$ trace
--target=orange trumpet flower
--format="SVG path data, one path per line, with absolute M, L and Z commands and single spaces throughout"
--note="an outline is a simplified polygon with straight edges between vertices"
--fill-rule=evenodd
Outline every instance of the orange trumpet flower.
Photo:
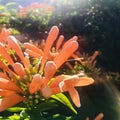
M 8 108 L 13 106 L 14 105 L 15 105 L 20 102 L 26 99 L 18 94 L 21 93 L 23 93 L 23 91 L 13 82 L 9 80 L 2 78 L 0 78 L 0 96 L 2 96 L 2 98 L 0 100 L 0 112 L 3 111 Z

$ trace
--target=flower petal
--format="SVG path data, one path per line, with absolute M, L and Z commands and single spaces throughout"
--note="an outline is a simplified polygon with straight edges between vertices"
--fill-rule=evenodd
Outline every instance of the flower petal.
M 31 56 L 36 58 L 40 58 L 41 56 L 41 55 L 29 49 L 26 49 L 25 52 Z
M 9 73 L 16 74 L 10 69 L 9 69 L 0 59 L 0 68 L 1 68 L 7 72 Z
M 4 47 L 0 45 L 0 53 L 9 63 L 9 64 L 13 65 L 14 63 L 10 56 L 7 52 L 5 48 Z
M 40 55 L 40 56 L 43 55 L 43 51 L 34 45 L 30 43 L 26 42 L 28 43 L 24 43 L 24 47 Z
M 44 83 L 47 84 L 53 76 L 57 70 L 57 67 L 55 63 L 53 62 L 55 61 L 48 61 L 45 66 L 44 71 L 45 69 L 45 78 Z
M 56 46 L 56 51 L 58 51 L 64 39 L 64 36 L 62 35 L 61 34 L 57 41 Z
M 14 92 L 16 91 L 12 91 L 0 89 L 0 96 L 3 96 L 1 97 L 5 96 L 9 96 L 16 93 Z
M 21 93 L 22 91 L 15 83 L 9 80 L 2 78 L 0 78 L 0 89 L 10 90 L 14 91 L 19 92 Z
M 95 119 L 93 120 L 102 120 L 104 116 L 104 114 L 103 113 L 99 113 Z
M 76 76 L 74 75 L 75 76 L 71 75 L 60 75 L 56 77 L 55 78 L 52 82 L 51 81 L 50 87 L 54 87 L 59 86 L 59 83 L 63 81 L 69 80 L 74 78 L 74 80 Z M 78 80 L 78 75 L 77 78 Z
M 11 29 L 7 29 L 4 27 L 1 32 L 0 35 L 0 42 L 5 43 L 7 38 L 10 34 L 11 33 Z
M 86 86 L 91 84 L 95 81 L 91 78 L 87 77 L 79 77 L 77 78 L 72 78 L 68 80 L 64 80 L 64 82 L 66 85 L 75 87 L 76 86 Z
M 7 96 L 5 97 L 0 99 L 0 112 L 1 112 L 7 109 L 8 108 L 13 106 L 14 105 L 15 105 L 20 102 L 24 100 L 25 99 L 17 94 L 13 94 L 9 96 Z
M 41 66 L 40 71 L 41 73 L 43 70 L 43 66 L 44 68 L 45 63 L 50 52 L 50 50 L 54 42 L 57 38 L 59 31 L 58 27 L 57 26 L 53 26 L 50 31 L 48 36 L 46 42 L 44 49 L 44 53 Z
M 13 67 L 15 72 L 21 77 L 24 77 L 26 74 L 25 69 L 21 63 L 16 62 Z
M 40 74 L 36 74 L 35 76 L 34 74 L 31 84 L 30 82 L 29 90 L 31 94 L 35 93 L 39 88 L 40 90 L 43 84 L 43 80 L 41 75 Z
M 78 37 L 76 36 L 74 36 L 68 40 L 64 43 L 63 48 L 69 44 L 69 43 L 73 41 L 77 41 Z
M 59 54 L 55 57 L 54 61 L 57 66 L 57 70 L 71 55 L 77 50 L 78 46 L 78 43 L 75 41 L 70 42 L 66 47 L 65 47 L 61 50 Z
M 80 99 L 78 92 L 75 88 L 70 88 L 68 91 L 74 104 L 78 107 L 80 107 L 81 106 Z
M 41 94 L 42 92 L 43 97 L 48 98 L 52 95 L 52 91 L 50 87 L 46 86 L 41 89 Z
M 10 78 L 5 74 L 7 73 L 0 72 L 0 78 L 4 78 L 10 80 Z
M 29 64 L 26 60 L 23 54 L 22 50 L 17 42 L 16 38 L 13 36 L 9 36 L 7 42 L 8 40 L 8 45 L 15 51 L 20 58 L 26 68 L 30 67 L 29 66 Z

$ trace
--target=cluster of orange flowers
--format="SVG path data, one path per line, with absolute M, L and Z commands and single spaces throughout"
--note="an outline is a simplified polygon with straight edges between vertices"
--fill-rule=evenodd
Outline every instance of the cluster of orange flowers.
M 42 96 L 46 99 L 50 98 L 53 95 L 64 92 L 68 92 L 73 102 L 77 107 L 81 106 L 79 94 L 75 87 L 80 86 L 86 86 L 91 84 L 95 81 L 91 78 L 82 76 L 82 77 L 78 75 L 80 74 L 70 75 L 66 75 L 64 74 L 56 75 L 57 70 L 72 56 L 79 46 L 77 41 L 77 37 L 75 36 L 70 39 L 63 44 L 64 37 L 61 34 L 59 37 L 59 30 L 57 26 L 53 26 L 51 29 L 45 42 L 44 48 L 42 49 L 38 47 L 31 43 L 27 42 L 23 44 L 19 44 L 19 42 L 14 36 L 10 35 L 10 30 L 5 28 L 3 28 L 0 34 L 0 56 L 6 60 L 0 60 L 0 97 L 1 95 L 0 102 L 0 111 L 3 111 L 10 107 L 19 103 L 20 102 L 25 101 L 25 102 L 29 101 L 29 96 L 31 96 L 37 93 L 38 97 Z M 33 65 L 33 64 L 30 59 L 36 59 L 39 61 Z M 53 47 L 54 43 L 56 43 L 56 47 Z
M 52 11 L 53 10 L 52 6 L 49 5 L 44 3 L 43 4 L 41 3 L 42 4 L 35 2 L 31 4 L 27 7 L 24 7 L 20 6 L 19 9 L 19 13 L 18 13 L 21 17 L 25 16 L 28 12 L 30 12 L 34 10 L 37 10 L 35 11 L 41 13 L 45 12 L 43 13 L 48 13 Z

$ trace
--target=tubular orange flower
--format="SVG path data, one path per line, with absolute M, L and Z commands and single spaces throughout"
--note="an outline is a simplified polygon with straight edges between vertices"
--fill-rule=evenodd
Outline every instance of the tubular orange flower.
M 57 52 L 60 48 L 60 46 L 61 46 L 64 39 L 64 36 L 62 35 L 61 34 L 57 41 L 56 46 L 56 50 Z
M 41 66 L 40 71 L 42 72 L 44 66 L 47 59 L 48 59 L 48 55 L 50 54 L 50 50 L 52 46 L 58 35 L 59 31 L 59 29 L 55 26 L 53 26 L 50 31 L 48 36 L 46 42 L 44 49 L 44 53 Z
M 24 98 L 17 94 L 12 94 L 12 95 L 4 97 L 5 98 L 0 99 L 0 112 L 3 111 L 8 108 L 13 106 L 14 105 L 15 105 L 20 102 L 24 100 Z
M 0 53 L 9 63 L 10 64 L 13 66 L 14 63 L 10 56 L 7 52 L 5 48 L 1 45 L 0 46 Z
M 39 54 L 29 49 L 26 49 L 25 52 L 31 56 L 37 58 L 41 58 L 42 57 L 41 54 Z
M 20 92 L 21 94 L 22 91 L 15 83 L 9 80 L 2 78 L 0 78 L 0 89 L 10 90 L 13 91 L 17 91 L 19 93 Z
M 26 68 L 30 67 L 29 66 L 29 64 L 25 58 L 21 49 L 17 42 L 16 38 L 13 36 L 9 36 L 7 40 L 9 46 L 14 50 L 15 50 L 15 51 L 20 58 Z
M 103 113 L 99 113 L 94 120 L 102 120 L 103 119 L 104 115 Z
M 57 94 L 63 92 L 67 92 L 69 93 L 72 100 L 77 107 L 80 107 L 81 103 L 80 102 L 80 98 L 78 92 L 75 88 L 75 87 L 86 86 L 91 84 L 95 81 L 91 78 L 87 77 L 80 77 L 78 73 L 78 75 L 61 75 L 55 76 L 60 73 L 56 71 L 71 57 L 77 49 L 78 47 L 77 37 L 75 36 L 70 39 L 63 45 L 62 44 L 64 37 L 62 36 L 58 37 L 59 30 L 57 26 L 53 26 L 50 31 L 46 41 L 43 49 L 41 49 L 30 43 L 24 43 L 25 50 L 21 48 L 15 37 L 11 36 L 8 37 L 7 42 L 7 46 L 9 46 L 9 50 L 13 50 L 15 53 L 15 59 L 14 59 L 9 55 L 9 51 L 4 47 L 6 46 L 0 46 L 1 54 L 1 56 L 6 59 L 8 64 L 7 64 L 3 61 L 0 60 L 0 67 L 2 70 L 0 73 L 1 77 L 0 78 L 0 111 L 2 111 L 22 101 L 27 100 L 26 104 L 31 104 L 30 102 L 32 101 L 34 106 L 34 98 L 39 97 L 37 100 L 41 102 L 42 100 L 43 102 L 43 96 L 45 100 L 46 99 L 50 98 L 52 95 Z M 53 45 L 56 40 L 59 40 L 56 45 L 57 46 L 54 50 Z M 54 57 L 51 55 L 55 52 L 59 52 Z M 30 55 L 32 57 L 29 59 Z M 52 60 L 51 61 L 51 57 L 53 57 Z M 32 61 L 35 60 L 37 61 Z
M 16 93 L 15 92 L 15 91 L 6 90 L 0 89 L 0 96 L 5 96 L 3 97 L 8 96 L 9 96 Z
M 31 94 L 35 93 L 36 91 L 42 87 L 43 83 L 43 79 L 41 75 L 40 74 L 36 74 L 35 76 L 34 74 L 31 84 L 30 82 L 29 90 Z
M 71 41 L 73 42 L 68 42 L 70 43 L 66 45 L 55 58 L 54 61 L 57 66 L 57 70 L 71 55 L 77 50 L 78 46 L 78 43 L 75 41 Z M 65 52 L 68 51 L 70 52 Z M 77 38 L 76 37 L 76 39 L 77 39 Z
M 9 80 L 9 77 L 5 74 L 7 73 L 0 72 L 0 78 L 4 78 Z
M 43 56 L 41 64 L 40 72 L 42 73 L 44 68 L 44 66 L 47 60 L 54 60 L 54 61 L 58 68 L 57 69 L 70 57 L 71 57 L 72 54 L 76 51 L 78 47 L 77 36 L 75 36 L 73 37 L 63 44 L 62 48 L 60 50 L 60 47 L 63 41 L 64 37 L 65 36 L 59 35 L 61 36 L 57 39 L 58 36 L 59 30 L 57 26 L 53 26 L 50 31 L 48 36 L 44 47 Z M 26 43 L 24 43 L 24 47 L 27 48 L 25 52 L 32 56 L 33 58 L 33 56 L 39 58 L 41 57 L 41 50 L 34 45 Z M 57 40 L 56 47 L 55 51 L 54 49 L 54 53 L 52 53 L 53 51 L 52 52 L 53 48 L 52 50 L 53 43 Z M 70 52 L 65 52 L 68 51 Z
M 43 51 L 34 45 L 30 43 L 24 43 L 24 47 L 31 50 L 32 51 L 33 51 L 41 56 L 43 55 Z
M 77 75 L 59 75 L 61 76 L 57 76 L 54 81 L 50 84 L 50 88 L 51 88 L 53 93 L 56 93 L 56 89 L 58 93 L 63 92 L 69 92 L 70 95 L 74 103 L 77 107 L 80 107 L 80 100 L 78 92 L 76 91 L 74 87 L 81 86 L 86 86 L 91 84 L 95 81 L 91 78 L 85 77 L 81 77 L 81 78 Z
M 1 32 L 0 35 L 0 42 L 5 43 L 7 39 L 11 32 L 11 29 L 7 29 L 4 27 L 3 27 Z
M 25 70 L 22 64 L 17 62 L 13 64 L 15 65 L 13 66 L 14 70 L 20 77 L 24 77 L 26 75 Z
M 16 74 L 4 64 L 3 61 L 0 60 L 0 68 L 4 70 L 9 73 L 14 74 Z
M 25 97 L 20 96 L 19 93 L 23 93 L 23 91 L 13 82 L 9 80 L 2 78 L 0 78 L 0 96 L 4 97 L 0 99 L 0 112 L 8 108 L 9 107 L 10 107 L 26 99 L 23 98 Z
M 44 69 L 45 73 L 45 78 L 44 82 L 46 85 L 49 81 L 54 75 L 57 70 L 57 66 L 56 65 L 53 61 L 48 61 L 50 62 L 47 62 Z

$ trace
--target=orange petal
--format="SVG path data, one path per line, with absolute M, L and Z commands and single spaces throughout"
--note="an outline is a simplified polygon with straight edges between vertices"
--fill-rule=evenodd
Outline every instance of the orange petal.
M 50 87 L 52 92 L 52 95 L 56 94 L 61 93 L 61 91 L 59 87 Z
M 78 107 L 80 107 L 81 106 L 80 99 L 78 92 L 75 88 L 70 88 L 68 91 L 74 104 Z
M 95 51 L 91 58 L 90 64 L 91 63 L 93 63 L 96 58 L 100 53 L 99 51 Z
M 31 56 L 36 58 L 40 58 L 41 56 L 41 55 L 35 52 L 28 49 L 26 49 L 25 52 Z
M 71 38 L 64 43 L 63 48 L 69 44 L 69 43 L 73 41 L 77 41 L 78 37 L 76 36 L 75 36 Z
M 82 59 L 83 58 L 81 58 L 75 54 L 72 54 L 71 58 L 72 57 L 78 61 L 82 64 L 83 64 Z
M 16 91 L 12 91 L 0 89 L 0 96 L 9 96 L 16 93 L 14 92 Z
M 1 99 L 0 100 L 0 112 L 6 110 L 6 109 L 15 105 L 24 100 L 25 99 L 17 94 L 12 94 L 11 96 L 7 96 Z
M 0 68 L 4 70 L 3 71 L 5 70 L 6 72 L 14 74 L 16 74 L 10 69 L 0 60 Z
M 25 69 L 21 63 L 16 62 L 13 67 L 15 72 L 21 77 L 24 77 L 26 74 Z
M 9 80 L 2 78 L 0 78 L 0 89 L 11 90 L 18 92 L 22 92 L 22 90 L 13 82 Z
M 53 76 L 57 70 L 56 64 L 52 61 L 48 61 L 45 66 L 45 70 L 44 68 L 45 72 L 45 78 L 44 83 L 47 84 Z
M 77 77 L 76 78 L 72 78 L 67 80 L 64 80 L 64 83 L 69 86 L 75 86 L 73 87 L 78 86 L 86 86 L 91 84 L 95 81 L 91 78 L 87 77 L 79 77 L 81 78 Z
M 99 113 L 95 119 L 93 120 L 102 120 L 104 116 L 103 113 Z
M 43 84 L 43 80 L 40 74 L 36 74 L 35 76 L 34 74 L 31 84 L 30 82 L 29 90 L 31 94 L 35 93 L 38 89 L 41 89 L 41 87 Z
M 5 43 L 7 38 L 10 34 L 11 30 L 9 29 L 3 28 L 0 34 L 0 42 Z
M 16 38 L 13 36 L 9 36 L 7 42 L 8 40 L 8 45 L 15 51 L 20 58 L 26 68 L 30 67 L 29 66 L 29 65 L 26 60 L 23 54 L 22 50 L 17 42 Z
M 50 85 L 51 89 L 53 87 L 59 86 L 59 83 L 64 80 L 64 79 L 68 77 L 68 75 L 60 75 L 56 77 L 55 78 L 51 83 Z
M 10 78 L 5 74 L 7 73 L 0 72 L 0 78 L 4 78 L 10 80 Z
M 65 47 L 61 50 L 59 54 L 55 57 L 54 61 L 57 66 L 57 70 L 69 57 L 71 57 L 72 54 L 76 51 L 78 47 L 78 43 L 75 41 L 70 42 L 66 47 Z
M 42 92 L 43 97 L 48 98 L 52 95 L 52 91 L 50 87 L 46 86 L 41 89 L 41 94 Z
M 38 54 L 40 54 L 40 56 L 43 55 L 43 51 L 34 45 L 30 43 L 24 43 L 24 47 Z
M 56 46 L 56 51 L 58 51 L 58 50 L 62 44 L 63 40 L 64 40 L 64 36 L 62 35 L 61 34 L 57 41 Z
M 14 63 L 10 56 L 7 52 L 5 48 L 4 47 L 0 45 L 0 53 L 9 63 L 9 64 L 13 65 Z
M 46 42 L 44 49 L 44 53 L 41 66 L 40 71 L 41 73 L 43 70 L 44 66 L 47 59 L 48 54 L 49 56 L 50 50 L 51 48 L 55 40 L 56 40 L 59 33 L 59 30 L 57 26 L 53 26 L 50 31 L 48 36 Z

